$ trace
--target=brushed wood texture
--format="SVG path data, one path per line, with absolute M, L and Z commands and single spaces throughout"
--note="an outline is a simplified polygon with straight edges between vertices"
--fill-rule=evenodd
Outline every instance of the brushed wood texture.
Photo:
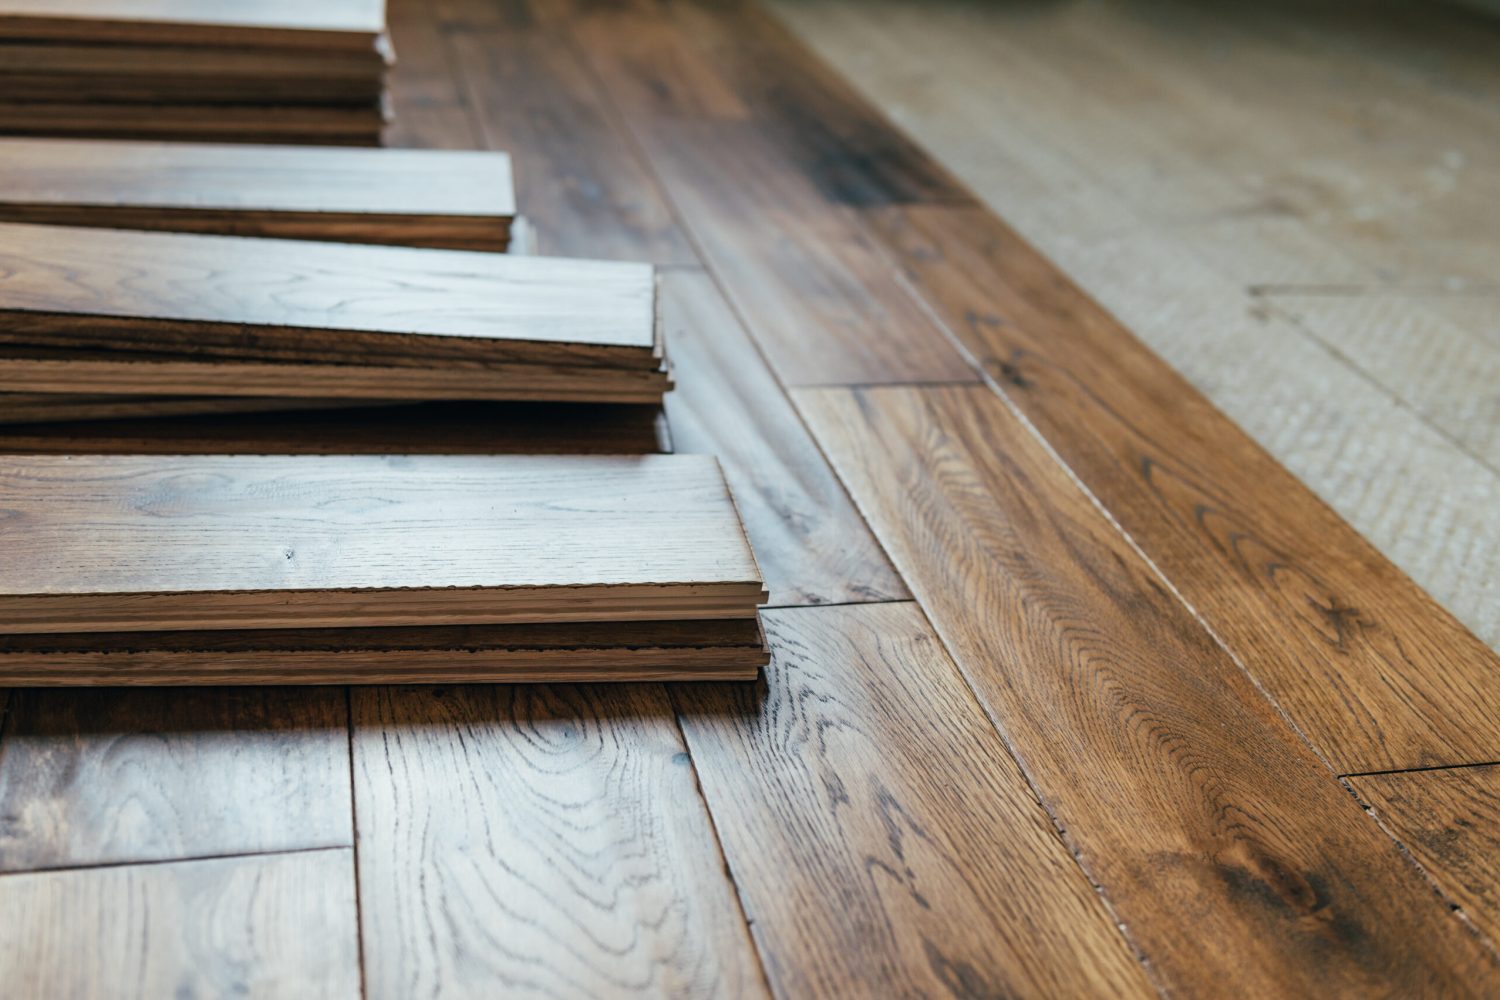
M 1017 406 L 1336 770 L 1354 772 L 1493 760 L 1500 745 L 1500 717 L 1486 708 L 1500 699 L 1500 659 L 1193 388 L 1017 235 L 988 213 L 937 207 L 892 209 L 876 218 L 916 284 L 985 366 L 998 388 Z
M 12 694 L 11 715 L 0 744 L 0 872 L 86 866 L 352 845 L 353 839 L 349 786 L 345 699 L 340 691 L 318 690 L 205 688 L 192 691 L 17 691 Z
M 674 264 L 696 263 L 696 257 L 673 217 L 656 182 L 610 118 L 605 98 L 567 38 L 511 25 L 502 30 L 476 30 L 448 36 L 448 50 L 461 72 L 464 98 L 473 111 L 482 140 L 488 148 L 509 151 L 515 158 L 518 201 L 543 234 L 550 253 Z
M 509 155 L 499 152 L 280 147 L 45 139 L 0 139 L 0 219 L 55 224 L 192 230 L 247 236 L 287 236 L 292 230 L 314 239 L 326 224 L 327 239 L 344 240 L 350 232 L 389 230 L 387 242 L 437 246 L 442 239 L 478 239 L 487 234 L 502 247 L 515 210 Z M 408 243 L 407 227 L 420 243 Z
M 763 685 L 675 687 L 687 741 L 774 988 L 780 996 L 1152 997 L 1156 994 L 1105 905 L 1082 873 L 919 609 L 910 603 L 778 610 L 766 614 L 767 636 L 775 652 Z
M 661 291 L 664 334 L 670 345 L 677 386 L 665 401 L 676 451 L 714 453 L 720 460 L 764 572 L 772 605 L 844 603 L 905 598 L 908 592 L 857 512 L 751 341 L 707 275 L 673 271 L 663 276 Z
M 0 5 L 0 37 L 75 41 L 282 47 L 336 50 L 368 48 L 384 30 L 384 0 L 257 0 L 253 3 L 224 3 L 219 0 L 5 0 Z
M 666 695 L 659 684 L 602 688 L 570 686 L 467 687 L 438 690 L 372 688 L 353 692 L 359 871 L 368 995 L 375 999 L 437 994 L 474 997 L 765 997 L 754 952 Z
M 760 577 L 717 463 L 711 456 L 494 456 L 315 457 L 307 456 L 12 456 L 0 463 L 0 506 L 9 565 L 0 593 L 10 633 L 198 628 L 194 614 L 210 615 L 216 627 L 352 626 L 739 617 L 750 615 L 761 592 Z
M 41 686 L 111 685 L 138 686 L 229 684 L 365 684 L 752 679 L 767 660 L 758 622 L 750 618 L 721 621 L 573 623 L 558 625 L 463 626 L 416 628 L 226 630 L 89 634 L 84 633 L 0 635 L 0 685 Z M 4 859 L 4 841 L 0 838 L 0 867 Z
M 262 347 L 308 360 L 371 358 L 371 351 L 406 351 L 431 363 L 451 352 L 499 360 L 610 364 L 651 368 L 658 367 L 653 274 L 649 265 L 405 248 L 7 224 L 0 224 L 0 313 L 5 317 L 4 339 L 11 342 L 164 349 L 220 350 L 253 355 Z
M 189 421 L 175 418 L 86 420 L 0 426 L 0 451 L 13 453 L 264 454 L 595 454 L 638 455 L 671 450 L 669 436 L 659 407 L 541 403 L 428 403 L 296 412 L 204 415 Z
M 6 991 L 17 996 L 154 1000 L 163 997 L 240 997 L 270 1000 L 353 1000 L 361 995 L 351 852 L 335 850 L 281 855 L 15 875 L 0 877 L 0 968 L 5 969 Z
M 794 395 L 835 465 L 1086 868 L 1168 991 L 1213 996 L 1229 981 L 1241 996 L 1280 997 L 1310 993 L 1487 995 L 1500 988 L 1500 962 L 1432 893 L 1426 880 L 1369 817 L 1028 427 L 988 388 L 809 390 Z
M 1348 777 L 1348 781 L 1360 799 L 1371 806 L 1380 822 L 1412 855 L 1445 894 L 1456 902 L 1470 921 L 1493 945 L 1500 944 L 1500 765 L 1493 765 Z

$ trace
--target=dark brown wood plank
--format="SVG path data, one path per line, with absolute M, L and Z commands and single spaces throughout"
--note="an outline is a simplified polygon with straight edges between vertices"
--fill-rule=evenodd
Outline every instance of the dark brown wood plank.
M 696 257 L 676 224 L 657 187 L 610 119 L 594 82 L 567 41 L 546 30 L 497 29 L 450 35 L 449 41 L 487 148 L 509 152 L 514 157 L 518 206 L 539 231 L 549 253 L 565 256 L 649 261 L 661 264 L 695 263 Z
M 361 994 L 352 856 L 348 849 L 291 854 L 0 876 L 0 961 L 7 995 L 30 997 L 107 997 L 119 1000 L 155 1000 L 162 997 L 313 997 L 352 1000 Z
M 442 149 L 482 149 L 478 127 L 461 86 L 446 41 L 439 26 L 432 5 L 422 0 L 389 0 L 390 37 L 398 60 L 387 76 L 394 119 L 385 129 L 384 141 L 388 146 Z
M 708 277 L 695 271 L 664 274 L 661 286 L 663 324 L 678 385 L 666 403 L 676 450 L 718 455 L 765 576 L 772 605 L 840 603 L 902 599 L 909 595 L 748 337 Z
M 0 872 L 349 845 L 352 841 L 345 703 L 341 690 L 205 689 L 190 691 L 15 691 L 0 745 Z
M 808 390 L 793 394 L 818 438 L 1094 881 L 1169 992 L 1214 996 L 1230 981 L 1240 996 L 1490 994 L 1500 988 L 1497 959 L 1434 895 L 1425 879 L 1368 816 L 1027 426 L 988 388 Z
M 1500 659 L 1185 381 L 1003 223 L 983 211 L 915 206 L 877 213 L 872 217 L 922 293 L 985 367 L 997 388 L 1018 407 L 1334 769 L 1344 773 L 1487 761 L 1500 757 L 1500 679 Z
M 167 418 L 118 419 L 0 425 L 0 452 L 186 454 L 582 454 L 645 454 L 670 450 L 665 423 L 658 407 L 535 403 L 434 403 L 347 409 L 196 416 L 190 420 Z
M 344 628 L 0 635 L 0 685 L 49 687 L 322 684 L 395 684 L 701 680 L 753 680 L 767 659 L 759 623 L 751 618 L 722 621 L 593 623 L 553 625 Z
M 356 689 L 355 770 L 366 981 L 372 997 L 404 997 L 439 992 L 473 996 L 764 996 L 762 976 L 665 692 L 659 685 L 609 687 L 472 687 L 445 689 Z
M 786 385 L 888 383 L 918 381 L 976 381 L 978 376 L 920 305 L 895 278 L 895 266 L 864 231 L 852 208 L 829 198 L 804 168 L 807 144 L 791 141 L 776 108 L 761 108 L 762 119 L 688 113 L 632 96 L 653 90 L 652 64 L 670 65 L 684 37 L 652 10 L 641 10 L 625 23 L 633 31 L 639 21 L 649 26 L 633 39 L 632 59 L 615 59 L 613 38 L 627 30 L 576 30 L 583 50 L 704 255 L 705 261 L 765 352 L 779 379 Z M 787 79 L 782 112 L 806 97 L 795 74 Z M 772 61 L 762 71 L 779 79 L 786 66 Z
M 1155 993 L 1104 904 L 1075 863 L 1020 772 L 915 604 L 779 610 L 766 614 L 766 627 L 775 655 L 761 685 L 675 686 L 674 695 L 702 785 L 775 991 L 786 997 L 835 996 L 1147 996 Z
M 1380 822 L 1412 855 L 1445 895 L 1454 900 L 1474 926 L 1494 945 L 1500 942 L 1500 763 L 1484 766 L 1349 777 L 1348 782 L 1360 799 L 1371 806 Z

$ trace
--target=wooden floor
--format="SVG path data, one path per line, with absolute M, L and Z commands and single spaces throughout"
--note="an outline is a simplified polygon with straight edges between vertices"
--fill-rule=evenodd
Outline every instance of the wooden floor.
M 1500 658 L 1496 658 L 1494 428 L 1495 192 L 1481 165 L 1493 150 L 1494 38 L 1465 17 L 1363 19 L 1188 5 L 759 5 L 686 0 L 392 0 L 398 145 L 505 148 L 514 154 L 519 203 L 548 253 L 658 262 L 677 387 L 666 404 L 673 447 L 720 454 L 772 595 L 764 620 L 773 662 L 759 684 L 0 691 L 0 992 L 20 996 L 519 997 L 1210 996 L 1500 995 Z M 260 451 L 301 430 L 300 450 L 324 451 L 349 428 L 346 410 L 314 428 L 237 416 L 223 438 Z M 943 159 L 923 153 L 840 75 L 812 57 L 786 24 L 812 40 Z M 560 450 L 600 451 L 582 419 L 543 435 Z M 497 423 L 494 446 L 536 447 L 516 420 Z M 67 448 L 68 432 L 40 428 L 12 447 Z M 468 419 L 457 442 L 422 441 L 435 451 L 483 447 Z M 622 447 L 665 439 L 647 422 Z M 104 447 L 141 448 L 138 429 Z

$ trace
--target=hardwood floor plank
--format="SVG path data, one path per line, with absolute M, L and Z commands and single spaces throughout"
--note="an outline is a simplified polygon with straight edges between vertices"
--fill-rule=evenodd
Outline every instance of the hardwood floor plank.
M 0 467 L 0 501 L 8 512 L 1 535 L 12 561 L 0 592 L 7 633 L 94 631 L 484 624 L 751 617 L 762 590 L 758 569 L 718 463 L 712 456 L 242 456 L 11 456 Z M 81 541 L 76 525 L 91 528 Z
M 240 997 L 282 1000 L 360 997 L 360 982 L 352 857 L 346 850 L 0 876 L 0 962 L 7 994 L 31 997 L 107 997 L 119 1000 L 154 1000 L 161 997 Z
M 1362 811 L 1247 677 L 1005 402 L 987 389 L 957 388 L 798 391 L 794 399 L 1079 857 L 1168 991 L 1211 996 L 1232 980 L 1239 995 L 1276 997 L 1314 992 L 1483 995 L 1500 987 L 1496 957 L 1442 906 L 1418 871 Z
M 388 76 L 388 87 L 394 114 L 384 133 L 384 143 L 396 147 L 439 149 L 479 149 L 483 147 L 476 120 L 469 105 L 432 5 L 424 0 L 388 0 L 391 41 L 398 57 Z
M 509 152 L 514 157 L 518 205 L 540 232 L 549 253 L 563 256 L 650 261 L 659 264 L 695 264 L 696 256 L 676 224 L 656 184 L 607 115 L 604 99 L 567 41 L 544 29 L 473 29 L 448 38 L 486 147 Z
M 1156 994 L 1101 900 L 1075 863 L 1023 777 L 915 604 L 779 610 L 766 614 L 767 637 L 776 653 L 761 685 L 675 686 L 674 696 L 707 799 L 774 988 L 779 996 L 1146 996 Z
M 321 0 L 313 5 L 303 0 L 261 0 L 251 5 L 225 5 L 214 0 L 26 0 L 6 0 L 0 11 L 0 37 L 36 40 L 74 40 L 95 43 L 140 42 L 148 43 L 307 48 L 330 51 L 367 49 L 384 29 L 384 0 Z
M 915 284 L 986 367 L 992 378 L 1336 770 L 1352 772 L 1490 760 L 1500 751 L 1500 719 L 1483 708 L 1500 697 L 1500 659 L 1312 493 L 1018 236 L 985 212 L 921 207 L 878 214 L 875 220 L 904 261 Z
M 632 39 L 632 59 L 617 59 L 612 39 L 621 29 L 578 27 L 576 33 L 583 51 L 698 244 L 714 274 L 784 385 L 889 383 L 915 381 L 973 381 L 978 376 L 909 293 L 894 280 L 890 260 L 867 235 L 847 202 L 876 198 L 875 194 L 832 199 L 808 169 L 809 148 L 827 147 L 829 137 L 802 132 L 790 112 L 821 93 L 793 68 L 803 53 L 780 53 L 766 71 L 785 83 L 785 93 L 753 119 L 680 114 L 675 100 L 665 107 L 630 96 L 659 90 L 652 66 L 670 64 L 679 50 L 698 41 L 650 9 L 637 12 L 629 24 L 645 23 L 651 30 Z M 853 186 L 863 181 L 823 178 L 823 185 Z
M 720 460 L 766 579 L 772 605 L 844 603 L 903 599 L 908 593 L 745 332 L 707 275 L 674 271 L 662 276 L 661 291 L 664 333 L 669 343 L 677 386 L 665 401 L 676 451 L 714 453 Z
M 0 872 L 350 845 L 352 841 L 345 703 L 342 691 L 266 689 L 15 691 L 0 739 Z
M 367 990 L 372 1000 L 435 994 L 459 997 L 764 996 L 760 970 L 666 695 L 660 685 L 619 687 L 465 687 L 446 689 L 359 689 L 353 693 L 355 772 Z
M 1500 764 L 1472 767 L 1350 777 L 1346 779 L 1360 799 L 1369 804 L 1388 831 L 1407 849 L 1447 896 L 1456 901 L 1472 924 L 1494 945 L 1500 944 Z

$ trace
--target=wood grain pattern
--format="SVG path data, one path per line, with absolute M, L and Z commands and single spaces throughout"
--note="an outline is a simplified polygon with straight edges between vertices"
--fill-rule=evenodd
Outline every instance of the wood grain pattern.
M 298 359 L 380 361 L 403 352 L 430 366 L 445 357 L 655 368 L 659 366 L 652 269 L 647 265 L 393 247 L 0 224 L 0 312 L 6 319 L 3 337 L 7 342 L 224 353 L 239 356 L 289 355 Z
M 692 114 L 628 97 L 654 86 L 655 77 L 637 78 L 651 62 L 670 63 L 675 45 L 648 11 L 635 15 L 659 29 L 633 38 L 633 59 L 615 59 L 611 31 L 578 32 L 589 62 L 616 100 L 618 109 L 720 283 L 784 385 L 889 383 L 919 381 L 974 381 L 979 377 L 920 306 L 894 279 L 894 268 L 846 205 L 830 202 L 804 169 L 805 146 L 789 139 L 800 123 L 816 128 L 812 120 L 778 118 L 776 109 L 764 109 L 765 119 L 745 120 Z M 783 112 L 800 106 L 799 75 L 785 81 Z
M 319 0 L 318 4 L 297 0 L 259 0 L 252 4 L 226 4 L 209 0 L 6 0 L 0 7 L 0 37 L 15 39 L 60 39 L 77 41 L 284 47 L 333 50 L 369 48 L 384 29 L 384 0 Z
M 1476 928 L 1494 945 L 1500 942 L 1500 764 L 1487 766 L 1351 777 L 1347 780 L 1357 795 L 1372 807 L 1377 818 L 1422 866 L 1444 894 L 1453 899 Z
M 37 687 L 93 685 L 146 686 L 192 685 L 509 683 L 524 682 L 753 680 L 766 661 L 766 649 L 755 619 L 733 619 L 724 621 L 678 622 L 570 623 L 562 625 L 460 626 L 428 628 L 280 629 L 0 636 L 0 684 Z M 5 843 L 0 835 L 0 865 Z
M 1031 790 L 918 609 L 910 604 L 780 610 L 766 613 L 767 634 L 775 653 L 763 685 L 674 688 L 686 737 L 772 983 L 781 996 L 1152 996 L 1156 995 L 1099 896 L 1078 869 Z
M 460 83 L 444 36 L 438 24 L 434 6 L 424 0 L 391 0 L 389 13 L 392 36 L 401 56 L 388 75 L 388 89 L 393 108 L 393 120 L 388 126 L 383 139 L 388 146 L 439 149 L 480 149 L 483 141 Z
M 764 573 L 772 605 L 839 603 L 901 599 L 909 594 L 846 495 L 768 368 L 708 277 L 698 273 L 672 272 L 663 277 L 661 288 L 664 334 L 669 343 L 678 386 L 665 402 L 676 451 L 712 453 L 720 459 Z
M 345 700 L 334 690 L 216 689 L 190 691 L 17 691 L 12 694 L 11 716 L 0 745 L 0 871 L 32 870 L 352 845 Z
M 210 104 L 110 105 L 82 102 L 49 102 L 27 103 L 9 100 L 0 103 L 0 131 L 6 134 L 85 135 L 99 138 L 156 139 L 191 138 L 201 141 L 245 142 L 274 142 L 273 136 L 284 136 L 288 142 L 321 141 L 376 145 L 389 115 L 379 101 L 361 107 L 253 106 L 226 106 Z
M 1398 848 L 1362 811 L 1246 676 L 1002 399 L 985 389 L 892 389 L 802 391 L 794 395 L 845 481 L 1094 881 L 1168 991 L 1211 996 L 1231 979 L 1240 995 L 1273 997 L 1312 992 L 1484 995 L 1500 987 L 1496 957 L 1450 914 Z
M 449 36 L 449 44 L 486 147 L 510 152 L 515 159 L 518 204 L 544 235 L 549 252 L 565 256 L 649 261 L 660 264 L 694 264 L 697 258 L 674 220 L 656 184 L 609 117 L 604 98 L 568 41 L 542 31 L 508 28 L 504 30 L 475 30 Z
M 276 147 L 48 139 L 0 139 L 0 221 L 394 244 L 410 246 L 504 250 L 515 211 L 509 156 L 495 152 Z
M 717 463 L 711 456 L 346 456 L 338 461 L 313 456 L 13 456 L 0 468 L 0 509 L 10 566 L 0 590 L 8 632 L 94 631 L 220 627 L 268 628 L 749 617 L 762 594 L 758 571 Z
M 372 999 L 424 995 L 546 997 L 648 996 L 737 997 L 766 995 L 756 960 L 664 689 L 654 686 L 362 689 L 354 691 L 354 752 L 367 991 Z
M 6 970 L 7 990 L 29 997 L 108 997 L 123 1000 L 210 996 L 307 1000 L 361 996 L 351 852 L 340 850 L 274 856 L 5 876 L 0 879 L 0 966 Z
M 84 420 L 0 427 L 0 451 L 13 453 L 262 454 L 595 454 L 638 455 L 671 450 L 669 436 L 659 407 L 539 403 L 429 403 L 302 412 L 231 414 L 197 417 L 189 422 L 176 418 Z
M 373 405 L 365 400 L 294 399 L 261 397 L 139 396 L 29 392 L 0 392 L 0 425 L 162 416 L 268 412 L 366 406 Z
M 1482 707 L 1500 698 L 1500 660 L 1261 448 L 1015 234 L 985 212 L 921 207 L 888 211 L 878 219 L 918 286 L 985 366 L 995 384 L 1025 415 L 1336 770 L 1351 772 L 1491 760 L 1500 746 L 1500 721 Z

